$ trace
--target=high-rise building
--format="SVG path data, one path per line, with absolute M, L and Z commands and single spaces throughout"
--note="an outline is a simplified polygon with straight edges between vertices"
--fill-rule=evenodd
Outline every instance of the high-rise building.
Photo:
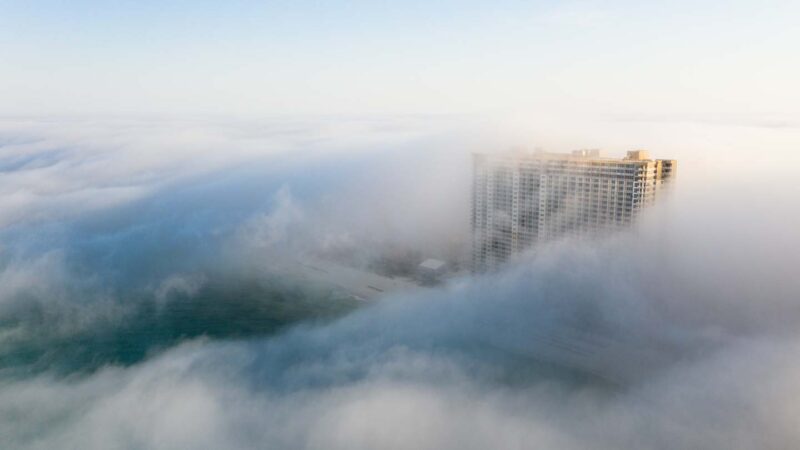
M 609 231 L 632 224 L 642 209 L 653 203 L 666 183 L 675 176 L 676 160 L 652 160 L 644 150 L 630 151 L 624 159 L 602 158 L 598 150 L 579 150 L 568 154 L 543 153 L 474 154 L 474 167 L 472 217 L 473 239 L 473 271 L 493 270 L 516 254 L 539 243 L 566 236 L 580 237 Z

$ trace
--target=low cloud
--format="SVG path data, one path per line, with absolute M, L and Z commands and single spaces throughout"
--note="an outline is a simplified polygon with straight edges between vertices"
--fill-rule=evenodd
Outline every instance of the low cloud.
M 155 149 L 149 168 L 125 168 L 117 147 L 102 153 L 121 124 L 106 124 L 82 136 L 73 153 L 57 154 L 45 163 L 4 162 L 16 180 L 47 165 L 64 185 L 89 193 L 112 178 L 131 181 L 143 195 L 55 214 L 39 201 L 4 212 L 0 310 L 0 347 L 4 361 L 0 376 L 0 443 L 3 448 L 342 448 L 438 449 L 457 448 L 791 448 L 800 443 L 792 394 L 800 392 L 798 280 L 795 276 L 798 213 L 790 208 L 795 190 L 787 183 L 717 177 L 709 184 L 700 170 L 682 169 L 671 199 L 650 212 L 636 230 L 595 242 L 558 242 L 538 249 L 500 273 L 457 279 L 443 287 L 387 296 L 382 302 L 356 308 L 330 290 L 273 268 L 306 252 L 347 251 L 354 260 L 396 246 L 443 253 L 459 245 L 468 207 L 469 158 L 458 139 L 407 121 L 393 127 L 349 123 L 346 134 L 309 144 L 306 138 L 335 125 L 272 125 L 257 139 L 274 144 L 291 134 L 314 149 L 308 153 L 246 151 L 224 158 L 214 149 L 193 154 L 194 143 L 162 160 Z M 3 124 L 16 155 L 51 154 L 59 133 L 39 124 Z M 39 186 L 39 174 L 24 185 L 68 210 L 71 200 Z M 241 136 L 254 129 L 240 124 L 219 126 Z M 441 151 L 420 153 L 413 148 L 435 144 Z M 240 145 L 231 136 L 219 138 L 218 145 Z M 353 150 L 342 148 L 349 135 Z

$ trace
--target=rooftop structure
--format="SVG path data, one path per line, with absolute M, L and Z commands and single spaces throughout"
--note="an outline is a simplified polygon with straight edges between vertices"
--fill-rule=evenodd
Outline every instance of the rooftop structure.
M 418 266 L 418 274 L 417 274 L 419 281 L 425 284 L 432 284 L 438 282 L 442 276 L 447 272 L 446 262 L 435 259 L 427 259 Z
M 659 195 L 664 184 L 675 177 L 676 160 L 651 159 L 645 150 L 629 151 L 623 159 L 601 157 L 599 150 L 576 150 L 568 154 L 538 152 L 532 153 L 474 154 L 474 170 L 472 216 L 473 240 L 473 271 L 482 271 L 495 269 L 514 255 L 537 244 L 565 236 L 583 236 L 625 227 L 632 224 L 642 209 L 652 204 Z

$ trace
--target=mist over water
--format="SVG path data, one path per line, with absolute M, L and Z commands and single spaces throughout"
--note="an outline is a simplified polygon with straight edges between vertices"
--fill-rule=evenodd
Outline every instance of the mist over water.
M 255 336 L 268 336 L 299 321 L 325 321 L 343 314 L 358 306 L 354 299 L 324 288 L 266 275 L 256 279 L 250 278 L 202 280 L 196 288 L 179 286 L 149 297 L 145 294 L 117 298 L 103 303 L 52 312 L 48 304 L 37 303 L 22 305 L 4 316 L 7 336 L 0 354 L 0 370 L 21 377 L 50 372 L 62 375 L 92 372 L 108 365 L 130 366 L 183 341 L 201 337 L 211 339 L 239 339 Z M 91 309 L 105 309 L 100 315 Z
M 760 122 L 724 124 L 657 120 L 643 125 L 623 121 L 532 125 L 527 131 L 493 128 L 487 121 L 408 118 L 238 121 L 3 121 L 0 127 L 0 195 L 0 448 L 342 448 L 513 448 L 790 448 L 800 445 L 793 394 L 800 393 L 799 279 L 792 269 L 800 266 L 796 185 L 782 173 L 800 139 L 797 127 L 766 127 Z M 595 242 L 556 242 L 527 255 L 500 273 L 461 277 L 442 287 L 392 295 L 368 305 L 293 272 L 291 263 L 304 254 L 335 255 L 361 265 L 399 249 L 439 258 L 462 258 L 469 245 L 470 151 L 502 148 L 530 133 L 546 145 L 609 147 L 617 154 L 648 141 L 652 156 L 679 159 L 677 183 L 669 199 L 650 211 L 635 230 Z M 780 156 L 754 150 L 757 142 L 774 142 Z M 567 129 L 584 130 L 567 138 Z

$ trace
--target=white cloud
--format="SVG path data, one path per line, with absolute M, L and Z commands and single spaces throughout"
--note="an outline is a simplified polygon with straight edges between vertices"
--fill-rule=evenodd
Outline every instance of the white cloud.
M 792 448 L 799 442 L 793 398 L 800 389 L 797 295 L 797 233 L 791 179 L 759 180 L 705 176 L 710 166 L 680 166 L 677 190 L 671 200 L 646 217 L 638 231 L 587 246 L 566 242 L 541 249 L 515 268 L 490 276 L 462 279 L 443 289 L 396 296 L 328 323 L 306 323 L 274 335 L 235 340 L 201 339 L 176 345 L 170 340 L 129 365 L 103 366 L 90 346 L 105 339 L 135 345 L 135 330 L 159 326 L 158 316 L 131 316 L 129 302 L 184 294 L 188 301 L 220 272 L 261 272 L 263 260 L 281 256 L 273 247 L 375 246 L 392 239 L 431 248 L 431 238 L 467 220 L 456 208 L 438 211 L 434 206 L 446 197 L 464 207 L 469 196 L 457 197 L 458 176 L 468 180 L 468 155 L 446 149 L 433 157 L 415 152 L 377 153 L 378 147 L 402 148 L 407 139 L 429 136 L 405 121 L 396 128 L 356 121 L 340 132 L 335 125 L 207 125 L 141 124 L 5 125 L 14 165 L 8 172 L 24 193 L 19 205 L 3 208 L 5 241 L 0 270 L 0 343 L 5 369 L 0 374 L 0 448 L 19 448 L 227 448 L 421 449 L 474 448 Z M 43 341 L 52 350 L 42 362 L 87 341 L 100 363 L 65 375 L 57 367 L 7 363 Z M 285 177 L 245 206 L 235 206 L 253 187 L 242 183 L 232 166 L 256 167 L 256 177 L 281 164 L 302 169 L 270 172 Z M 118 185 L 142 189 L 142 195 L 102 198 Z M 160 207 L 121 209 L 135 198 Z M 19 305 L 42 305 L 30 315 L 21 315 Z M 277 284 L 278 295 L 298 293 Z M 4 180 L 3 192 L 14 193 L 13 183 Z M 752 155 L 769 168 L 770 156 Z M 329 164 L 310 169 L 330 155 Z M 392 215 L 392 206 L 409 213 Z M 48 201 L 25 198 L 35 193 Z M 400 166 L 409 172 L 391 175 Z

